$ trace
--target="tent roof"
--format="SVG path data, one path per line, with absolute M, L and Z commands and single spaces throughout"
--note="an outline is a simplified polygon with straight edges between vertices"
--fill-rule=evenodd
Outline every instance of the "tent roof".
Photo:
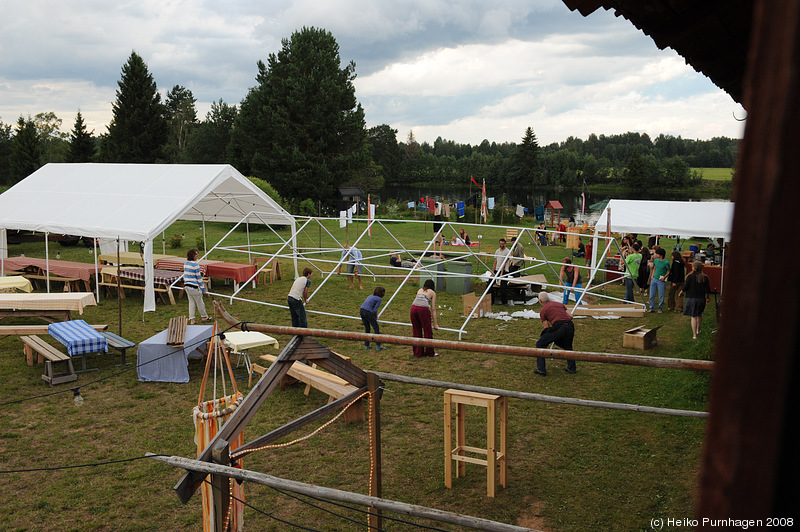
M 611 199 L 607 206 L 611 211 L 611 232 L 621 233 L 656 234 L 730 239 L 733 216 L 734 204 L 729 202 L 710 201 L 706 202 L 625 200 Z M 606 232 L 607 218 L 605 212 L 595 225 L 596 233 Z
M 292 216 L 266 194 L 230 165 L 200 165 L 52 163 L 44 166 L 0 195 L 0 228 L 133 240 L 151 240 L 176 220 L 239 222 L 250 212 L 265 213 L 257 217 L 251 216 L 248 221 L 292 225 Z

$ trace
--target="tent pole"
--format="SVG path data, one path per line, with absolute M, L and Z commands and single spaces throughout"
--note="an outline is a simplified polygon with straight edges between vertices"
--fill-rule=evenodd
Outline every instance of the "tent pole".
M 99 305 L 100 299 L 100 291 L 99 287 L 100 277 L 98 265 L 97 248 L 97 239 L 93 237 L 93 250 L 95 270 L 95 276 L 96 300 Z
M 207 250 L 206 233 L 205 219 L 205 215 L 203 213 L 202 218 L 202 225 L 203 239 L 204 251 Z
M 117 290 L 118 314 L 119 326 L 118 328 L 120 336 L 123 336 L 122 319 L 121 293 L 120 266 L 120 240 L 118 234 L 117 243 L 117 276 L 116 274 L 118 292 Z
M 46 262 L 46 267 L 45 271 L 46 275 L 46 283 L 47 293 L 50 294 L 50 282 L 49 259 L 49 233 L 45 231 L 45 240 Z

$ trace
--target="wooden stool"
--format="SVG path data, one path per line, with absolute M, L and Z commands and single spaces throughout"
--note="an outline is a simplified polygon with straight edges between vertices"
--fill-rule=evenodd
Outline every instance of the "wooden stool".
M 487 466 L 487 496 L 495 497 L 496 469 L 499 461 L 500 471 L 500 485 L 507 488 L 507 397 L 452 389 L 444 391 L 444 418 L 445 484 L 447 488 L 452 488 L 452 461 L 457 461 L 456 478 L 465 476 L 465 462 Z M 487 449 L 466 446 L 465 414 L 465 404 L 487 408 Z M 451 405 L 456 404 L 456 448 L 452 447 Z M 496 415 L 498 404 L 500 415 L 500 451 L 496 450 L 496 438 L 497 434 Z M 486 459 L 473 458 L 465 455 L 466 452 L 486 455 Z

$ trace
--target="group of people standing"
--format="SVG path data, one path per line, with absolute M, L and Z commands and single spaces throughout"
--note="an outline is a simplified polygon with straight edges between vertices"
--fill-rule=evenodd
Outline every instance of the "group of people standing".
M 698 261 L 692 262 L 692 272 L 687 275 L 684 259 L 680 252 L 676 250 L 672 252 L 670 261 L 666 257 L 666 250 L 656 245 L 652 254 L 647 247 L 642 247 L 641 242 L 627 236 L 623 238 L 621 248 L 623 261 L 621 269 L 625 269 L 625 301 L 634 301 L 634 287 L 638 285 L 645 295 L 649 294 L 649 311 L 662 313 L 666 295 L 667 310 L 682 313 L 691 318 L 693 339 L 699 334 L 703 313 L 711 291 L 710 282 L 707 275 L 703 274 L 703 263 Z M 684 293 L 687 299 L 684 304 Z

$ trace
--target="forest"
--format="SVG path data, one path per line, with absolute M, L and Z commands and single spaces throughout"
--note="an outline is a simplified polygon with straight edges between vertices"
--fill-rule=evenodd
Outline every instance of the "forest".
M 652 139 L 647 133 L 593 134 L 586 139 L 571 137 L 559 143 L 540 146 L 532 125 L 520 133 L 520 142 L 495 143 L 487 139 L 475 146 L 437 137 L 434 143 L 418 142 L 411 130 L 398 139 L 398 131 L 387 124 L 367 128 L 365 113 L 357 99 L 353 83 L 355 63 L 342 64 L 335 38 L 324 29 L 304 28 L 282 42 L 282 49 L 257 64 L 256 84 L 237 105 L 217 100 L 203 119 L 197 117 L 196 100 L 191 90 L 179 84 L 161 92 L 142 57 L 133 52 L 122 68 L 111 121 L 104 132 L 89 131 L 79 110 L 69 133 L 63 132 L 63 120 L 50 110 L 18 118 L 13 125 L 0 120 L 0 187 L 13 185 L 43 165 L 52 162 L 113 162 L 183 164 L 229 163 L 245 175 L 267 182 L 287 207 L 297 207 L 304 199 L 320 205 L 335 205 L 338 186 L 358 186 L 366 192 L 377 193 L 385 184 L 468 183 L 471 177 L 497 187 L 576 187 L 600 184 L 637 190 L 684 189 L 697 184 L 701 178 L 692 168 L 733 168 L 739 140 L 719 136 L 710 140 L 686 139 L 663 133 Z

